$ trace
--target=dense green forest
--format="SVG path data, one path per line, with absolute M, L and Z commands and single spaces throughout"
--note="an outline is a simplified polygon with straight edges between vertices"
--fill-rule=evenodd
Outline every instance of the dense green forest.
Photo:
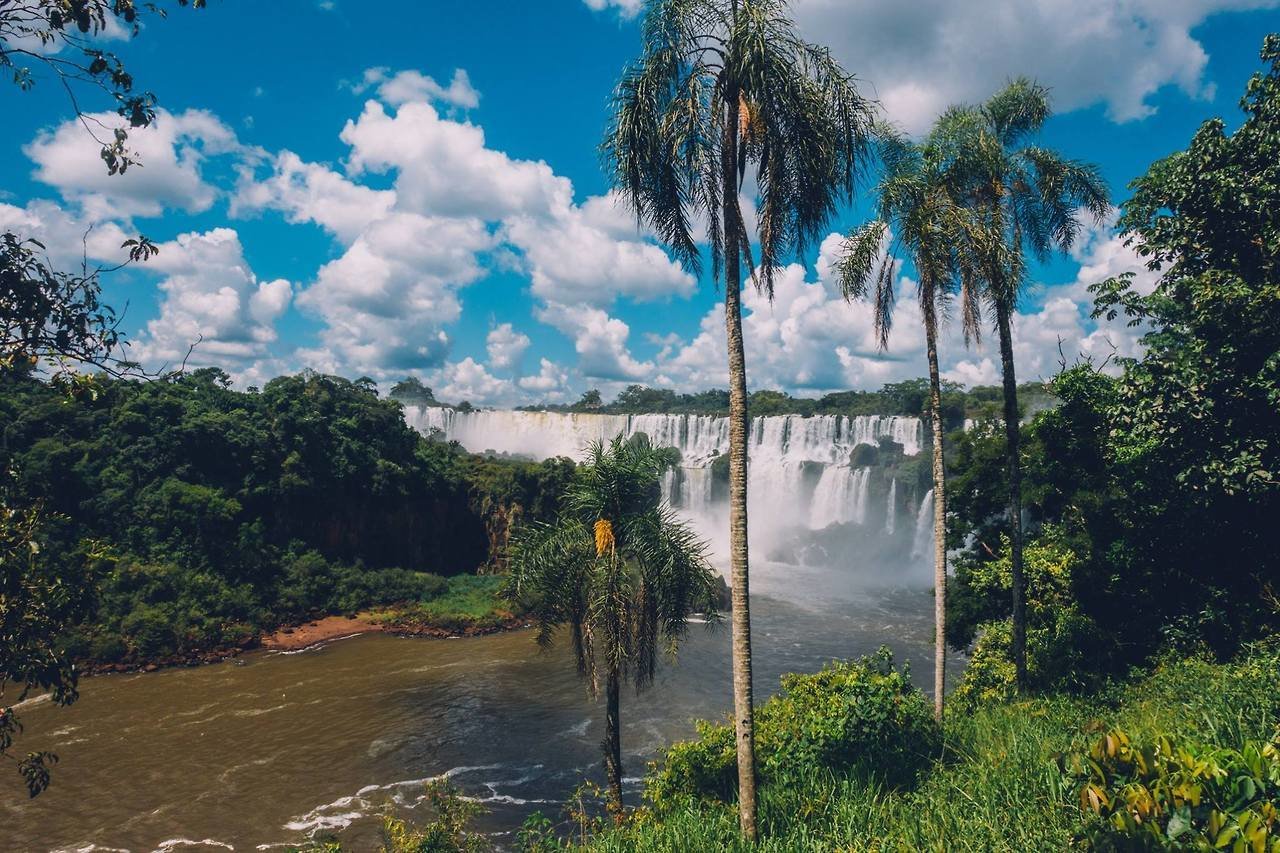
M 538 464 L 482 459 L 443 443 L 428 441 L 405 424 L 399 403 L 379 398 L 371 385 L 315 374 L 278 378 L 260 390 L 234 391 L 224 373 L 206 368 L 164 382 L 99 378 L 77 385 L 75 393 L 14 373 L 0 377 L 0 421 L 4 422 L 1 465 L 13 471 L 11 502 L 42 507 L 41 555 L 69 583 L 99 592 L 82 602 L 81 628 L 65 640 L 74 655 L 100 661 L 151 659 L 244 642 L 265 628 L 321 613 L 341 613 L 387 602 L 428 600 L 445 590 L 445 577 L 484 570 L 502 549 L 509 527 L 517 518 L 541 518 L 552 512 L 573 463 L 558 459 Z
M 876 391 L 839 391 L 816 397 L 797 397 L 778 390 L 758 390 L 749 395 L 748 407 L 752 416 L 797 415 L 891 415 L 921 416 L 925 413 L 929 387 L 928 380 L 924 378 L 886 384 Z M 726 416 L 729 409 L 729 395 L 727 390 L 711 390 L 695 393 L 680 393 L 673 390 L 631 385 L 620 392 L 613 401 L 605 403 L 597 390 L 589 390 L 574 404 L 544 404 L 522 408 L 535 411 L 591 412 L 609 414 L 636 414 L 659 413 Z M 956 383 L 946 382 L 942 391 L 943 418 L 948 430 L 960 429 L 966 421 L 990 420 L 1001 417 L 1002 390 L 995 386 L 977 386 L 967 389 Z M 1045 382 L 1028 382 L 1019 387 L 1019 397 L 1025 417 L 1052 405 L 1054 400 Z M 430 390 L 406 381 L 393 388 L 392 395 L 403 394 L 406 399 L 435 402 Z

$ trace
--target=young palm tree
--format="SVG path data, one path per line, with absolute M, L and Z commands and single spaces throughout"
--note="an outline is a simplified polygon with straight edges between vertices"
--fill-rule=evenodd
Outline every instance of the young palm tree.
M 612 119 L 602 147 L 618 191 L 641 220 L 690 268 L 699 272 L 701 256 L 694 230 L 697 218 L 705 221 L 714 277 L 723 269 L 730 400 L 729 472 L 734 704 L 739 778 L 739 815 L 744 836 L 756 837 L 756 804 L 747 545 L 747 433 L 746 370 L 741 324 L 741 262 L 745 262 L 757 287 L 772 295 L 774 269 L 788 253 L 813 246 L 842 196 L 850 195 L 866 146 L 872 108 L 828 51 L 802 41 L 786 12 L 786 0 L 650 0 L 643 22 L 643 49 L 640 58 L 627 68 L 615 92 Z M 757 185 L 759 267 L 752 259 L 751 237 L 738 198 L 749 167 Z
M 1018 408 L 1013 354 L 1011 321 L 1027 274 L 1027 254 L 1044 261 L 1055 251 L 1068 251 L 1081 228 L 1081 209 L 1099 221 L 1110 213 L 1109 191 L 1096 166 L 1071 160 L 1030 142 L 1051 114 L 1046 87 L 1022 78 L 1013 81 L 983 104 L 949 109 L 940 119 L 931 138 L 942 156 L 953 198 L 970 211 L 974 224 L 962 249 L 966 261 L 982 280 L 986 299 L 994 311 L 1000 347 L 1004 398 L 1012 574 L 1013 640 L 1017 686 L 1026 686 L 1026 636 Z
M 846 300 L 871 298 L 880 347 L 887 348 L 894 301 L 894 258 L 904 251 L 909 256 L 917 275 L 917 293 L 926 339 L 930 386 L 929 413 L 932 435 L 932 468 L 934 501 L 935 637 L 935 714 L 940 721 L 943 715 L 946 653 L 945 632 L 946 595 L 945 482 L 940 378 L 937 351 L 937 335 L 940 313 L 957 293 L 962 305 L 966 341 L 979 335 L 979 303 L 971 275 L 963 275 L 956 247 L 962 241 L 967 223 L 965 210 L 956 205 L 948 192 L 936 151 L 927 145 L 914 144 L 886 131 L 880 144 L 884 173 L 877 190 L 877 218 L 853 231 L 843 245 L 836 272 Z M 886 253 L 884 243 L 891 236 L 892 241 Z
M 510 550 L 509 583 L 513 595 L 527 605 L 539 627 L 537 642 L 548 645 L 559 627 L 568 628 L 580 673 L 587 678 L 592 695 L 597 695 L 602 671 L 606 687 L 606 737 L 602 742 L 612 811 L 619 819 L 622 814 L 622 771 L 620 741 L 620 692 L 622 679 L 631 675 L 638 691 L 652 682 L 660 648 L 674 654 L 686 631 L 688 616 L 699 611 L 714 616 L 716 609 L 717 577 L 704 555 L 704 546 L 661 500 L 659 479 L 669 460 L 668 454 L 654 449 L 643 435 L 627 441 L 617 437 L 607 448 L 596 442 L 568 490 L 563 512 L 553 524 L 534 523 L 517 531 Z

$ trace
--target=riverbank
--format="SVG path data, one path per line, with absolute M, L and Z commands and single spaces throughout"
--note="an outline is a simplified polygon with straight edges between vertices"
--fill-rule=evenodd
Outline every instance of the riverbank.
M 373 620 L 370 613 L 363 612 L 352 615 L 331 615 L 305 623 L 281 627 L 277 631 L 261 636 L 259 643 L 261 648 L 270 651 L 298 651 L 327 641 L 383 630 L 383 625 Z
M 530 623 L 502 594 L 502 577 L 464 575 L 450 578 L 443 594 L 424 602 L 404 602 L 349 614 L 330 614 L 285 624 L 249 637 L 240 644 L 193 650 L 182 654 L 120 662 L 82 662 L 82 672 L 87 675 L 130 672 L 151 672 L 167 668 L 196 666 L 224 661 L 256 649 L 280 652 L 297 651 L 337 639 L 371 633 L 386 633 L 398 636 L 440 639 L 479 636 L 527 628 Z
M 413 610 L 392 609 L 377 611 L 367 611 L 351 615 L 332 615 L 298 625 L 284 627 L 260 638 L 260 648 L 270 651 L 298 651 L 331 641 L 371 633 L 387 633 L 397 636 L 433 639 L 444 639 L 483 636 L 495 633 L 525 629 L 533 625 L 528 620 L 514 614 L 477 624 L 449 625 L 421 620 Z

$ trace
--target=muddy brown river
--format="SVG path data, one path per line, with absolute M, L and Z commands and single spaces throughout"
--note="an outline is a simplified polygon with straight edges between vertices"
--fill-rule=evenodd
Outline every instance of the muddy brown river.
M 489 811 L 479 822 L 501 848 L 533 810 L 558 819 L 566 795 L 586 777 L 599 781 L 603 709 L 589 700 L 565 648 L 540 652 L 530 631 L 471 639 L 429 640 L 370 635 L 340 640 L 299 653 L 253 653 L 233 663 L 85 680 L 80 701 L 66 710 L 37 701 L 21 709 L 27 727 L 19 749 L 52 749 L 60 755 L 51 789 L 33 801 L 26 798 L 17 774 L 0 778 L 0 851 L 267 850 L 333 834 L 358 851 L 377 846 L 380 811 L 420 817 L 423 781 L 445 774 Z M 890 586 L 866 582 L 838 569 L 767 564 L 752 571 L 757 695 L 772 694 L 782 672 L 814 669 L 827 660 L 865 654 L 886 643 L 911 666 L 917 684 L 931 684 L 932 595 L 924 585 Z M 728 622 L 712 630 L 694 625 L 677 663 L 664 665 L 654 686 L 639 696 L 625 693 L 621 710 L 629 802 L 640 799 L 640 777 L 662 743 L 691 734 L 693 718 L 722 718 L 731 704 Z

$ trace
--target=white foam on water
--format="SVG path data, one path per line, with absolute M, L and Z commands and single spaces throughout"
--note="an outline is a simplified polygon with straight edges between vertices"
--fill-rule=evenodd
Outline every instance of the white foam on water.
M 50 701 L 51 697 L 49 693 L 42 693 L 23 700 L 13 705 L 12 709 L 17 710 L 33 706 L 42 703 Z
M 176 838 L 163 841 L 154 849 L 152 853 L 167 853 L 179 847 L 217 847 L 229 850 L 235 849 L 232 845 L 213 839 L 205 839 L 195 840 L 184 838 Z
M 253 717 L 258 716 L 287 708 L 295 703 L 284 703 L 279 705 L 267 708 L 249 709 L 240 709 L 232 712 L 234 716 L 241 717 Z
M 299 649 L 285 650 L 280 649 L 270 650 L 267 654 L 290 656 L 302 654 L 320 650 L 333 643 L 363 635 L 366 632 L 362 631 L 336 637 L 328 638 L 316 642 Z
M 312 836 L 321 831 L 332 831 L 344 829 L 356 821 L 374 813 L 382 805 L 371 801 L 370 796 L 379 792 L 389 792 L 401 805 L 406 804 L 400 793 L 404 788 L 425 786 L 429 782 L 452 778 L 460 774 L 502 768 L 501 764 L 455 767 L 437 775 L 382 784 L 375 783 L 364 786 L 354 794 L 341 797 L 329 803 L 316 807 L 304 814 L 291 819 L 283 825 L 284 830 L 303 833 Z

